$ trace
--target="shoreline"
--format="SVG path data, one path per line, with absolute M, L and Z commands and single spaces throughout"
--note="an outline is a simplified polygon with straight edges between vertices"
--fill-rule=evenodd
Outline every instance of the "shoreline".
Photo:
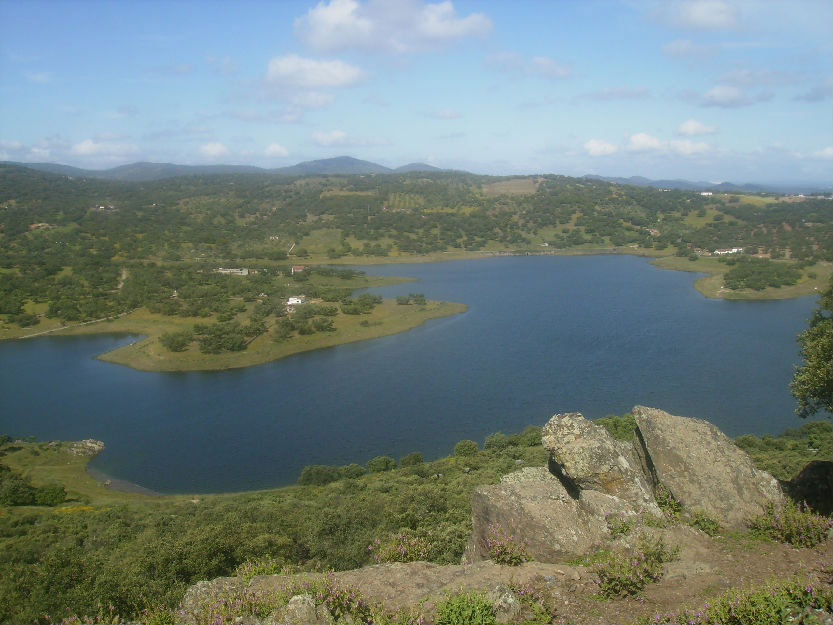
M 167 495 L 152 490 L 137 484 L 117 478 L 113 478 L 102 472 L 87 465 L 85 467 L 85 471 L 89 477 L 100 483 L 106 488 L 113 491 L 159 497 L 166 497 Z

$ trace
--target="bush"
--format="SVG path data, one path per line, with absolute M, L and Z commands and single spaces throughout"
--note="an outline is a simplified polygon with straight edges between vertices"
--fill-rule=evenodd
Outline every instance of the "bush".
M 403 562 L 427 561 L 434 555 L 435 547 L 432 541 L 432 532 L 428 531 L 427 535 L 419 535 L 409 530 L 404 530 L 397 534 L 390 533 L 384 541 L 377 538 L 367 547 L 376 563 Z
M 400 467 L 414 466 L 424 463 L 422 452 L 414 451 L 416 452 L 412 452 L 400 459 L 399 464 Z
M 341 479 L 341 473 L 336 467 L 325 465 L 307 465 L 302 471 L 297 482 L 303 486 L 307 485 L 318 486 L 324 485 Z
M 490 625 L 496 622 L 491 603 L 483 594 L 475 592 L 462 592 L 449 595 L 437 604 L 435 622 L 439 625 Z
M 746 524 L 752 532 L 770 539 L 800 547 L 812 548 L 825 541 L 833 524 L 833 520 L 814 513 L 804 504 L 795 505 L 787 501 L 782 501 L 778 504 L 770 502 L 765 505 L 763 514 L 753 519 L 746 520 Z
M 682 508 L 682 502 L 673 495 L 673 493 L 661 484 L 656 487 L 655 497 L 656 501 L 664 516 L 670 522 L 675 523 L 679 518 Z
M 396 468 L 396 462 L 391 456 L 378 456 L 367 462 L 368 471 L 372 473 L 378 473 L 392 470 Z
M 603 426 L 610 434 L 615 439 L 630 442 L 633 438 L 634 431 L 636 427 L 635 418 L 630 412 L 622 416 L 610 415 L 596 420 L 597 424 Z
M 48 484 L 36 489 L 34 495 L 36 505 L 54 506 L 64 502 L 66 499 L 66 492 L 63 486 L 56 484 Z
M 455 457 L 468 457 L 477 454 L 479 448 L 478 447 L 477 443 L 471 440 L 461 440 L 454 446 L 454 453 Z
M 607 598 L 622 596 L 636 595 L 643 591 L 648 583 L 658 581 L 662 576 L 662 565 L 676 557 L 678 550 L 668 548 L 661 537 L 653 541 L 646 539 L 640 540 L 637 549 L 621 550 L 608 553 L 602 561 L 595 564 L 594 568 L 597 576 L 596 582 L 602 595 Z
M 734 588 L 727 591 L 708 604 L 698 609 L 686 609 L 656 617 L 650 622 L 654 624 L 675 623 L 684 623 L 692 625 L 703 625 L 717 623 L 724 625 L 780 625 L 784 623 L 805 624 L 822 623 L 811 614 L 813 610 L 830 611 L 833 607 L 833 593 L 829 587 L 816 581 L 801 580 L 796 578 L 785 582 L 775 582 L 751 588 Z
M 500 564 L 512 566 L 517 566 L 532 559 L 526 551 L 525 543 L 519 540 L 499 524 L 492 524 L 488 526 L 488 534 L 486 542 L 487 549 L 493 562 Z
M 235 569 L 235 574 L 240 577 L 247 583 L 254 577 L 262 575 L 268 575 L 281 573 L 284 569 L 284 563 L 271 557 L 252 560 L 248 558 Z
M 612 538 L 615 539 L 621 536 L 627 535 L 635 525 L 636 521 L 635 517 L 612 513 L 605 515 L 605 521 Z
M 715 517 L 704 511 L 699 510 L 694 512 L 688 520 L 688 525 L 695 528 L 699 529 L 710 536 L 714 536 L 718 534 L 721 528 L 719 520 Z
M 499 431 L 498 433 L 492 434 L 486 437 L 484 444 L 484 449 L 502 450 L 509 446 L 509 442 L 508 437 Z

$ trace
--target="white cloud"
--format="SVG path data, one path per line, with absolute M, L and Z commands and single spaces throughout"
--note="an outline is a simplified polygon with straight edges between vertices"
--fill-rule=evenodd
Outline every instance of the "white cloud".
M 570 66 L 559 62 L 549 57 L 538 56 L 527 59 L 514 52 L 501 52 L 489 56 L 487 60 L 488 64 L 498 70 L 515 75 L 519 74 L 557 79 L 568 77 L 573 72 Z
M 345 146 L 349 144 L 348 136 L 346 132 L 339 130 L 333 130 L 329 132 L 322 132 L 318 131 L 313 133 L 313 139 L 316 144 L 323 147 Z
M 199 153 L 203 156 L 209 158 L 217 158 L 228 155 L 230 151 L 222 142 L 211 142 L 201 145 L 199 148 Z
M 20 150 L 23 146 L 19 141 L 9 140 L 0 140 L 0 148 L 7 150 Z
M 289 155 L 289 151 L 285 147 L 281 145 L 276 143 L 271 143 L 264 151 L 264 155 L 272 157 L 285 157 Z
M 830 85 L 819 85 L 808 90 L 792 98 L 797 101 L 812 102 L 819 102 L 831 98 L 833 95 L 833 90 Z
M 833 146 L 829 146 L 823 149 L 814 152 L 810 155 L 816 158 L 827 159 L 833 159 Z
M 598 139 L 591 139 L 586 143 L 584 145 L 584 151 L 588 153 L 591 156 L 606 156 L 609 154 L 614 154 L 620 150 L 614 144 Z
M 84 156 L 127 156 L 140 152 L 137 146 L 107 139 L 102 140 L 87 139 L 72 146 L 69 151 L 73 154 Z
M 675 26 L 685 28 L 705 30 L 722 30 L 736 28 L 740 23 L 740 14 L 737 7 L 724 0 L 683 0 L 666 4 L 662 10 L 662 15 Z
M 462 114 L 452 109 L 442 109 L 434 112 L 430 114 L 430 116 L 439 119 L 453 119 L 460 118 Z
M 301 57 L 295 54 L 290 54 L 280 57 L 276 57 L 270 60 L 267 69 L 266 80 L 271 83 L 308 89 L 330 88 L 351 86 L 359 82 L 364 76 L 363 71 L 358 67 L 339 60 L 324 61 Z
M 656 138 L 646 133 L 636 133 L 631 136 L 628 142 L 627 149 L 634 152 L 658 150 L 662 148 L 662 143 Z
M 747 106 L 772 99 L 773 95 L 771 92 L 760 92 L 754 95 L 748 95 L 745 91 L 738 87 L 731 85 L 717 85 L 700 95 L 694 98 L 700 106 L 711 107 L 733 108 Z
M 492 30 L 492 21 L 482 13 L 472 13 L 464 17 L 458 16 L 452 2 L 425 3 L 421 0 L 331 0 L 320 2 L 303 16 L 295 20 L 295 31 L 307 44 L 318 50 L 331 51 L 348 49 L 383 50 L 401 53 L 417 51 L 467 37 L 483 37 Z
M 713 134 L 716 132 L 716 127 L 707 125 L 695 119 L 690 119 L 680 124 L 677 130 L 677 134 L 685 136 L 699 136 Z
M 679 155 L 688 156 L 703 154 L 711 151 L 711 147 L 706 142 L 696 142 L 686 139 L 682 140 L 675 140 L 670 142 L 670 149 Z
M 662 52 L 667 55 L 675 58 L 694 57 L 703 57 L 712 54 L 714 50 L 711 46 L 707 46 L 695 43 L 688 39 L 678 39 L 665 44 L 662 48 Z

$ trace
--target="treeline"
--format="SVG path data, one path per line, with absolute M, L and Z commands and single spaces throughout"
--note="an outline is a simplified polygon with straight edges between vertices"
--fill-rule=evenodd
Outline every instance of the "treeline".
M 514 179 L 445 172 L 357 176 L 280 177 L 265 175 L 193 176 L 141 183 L 69 178 L 6 164 L 0 167 L 0 315 L 21 326 L 38 322 L 31 306 L 45 304 L 45 316 L 78 322 L 115 315 L 134 307 L 154 304 L 164 309 L 178 308 L 158 290 L 193 280 L 192 267 L 271 267 L 312 254 L 331 258 L 421 254 L 460 250 L 529 250 L 545 243 L 552 248 L 636 246 L 645 249 L 673 249 L 682 257 L 700 251 L 739 246 L 770 256 L 812 262 L 833 257 L 833 231 L 829 199 L 807 198 L 800 202 L 749 203 L 686 191 L 619 185 L 597 180 L 554 176 L 520 177 L 523 192 L 503 194 L 484 190 Z M 211 311 L 212 285 L 204 283 L 192 299 L 202 299 L 187 314 Z M 166 281 L 154 281 L 153 270 L 166 274 Z

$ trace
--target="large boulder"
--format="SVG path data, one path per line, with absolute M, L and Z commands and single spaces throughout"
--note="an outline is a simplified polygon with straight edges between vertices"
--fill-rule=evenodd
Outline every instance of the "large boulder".
M 616 497 L 594 491 L 582 491 L 577 499 L 572 496 L 562 482 L 544 467 L 526 469 L 506 476 L 500 484 L 479 487 L 474 490 L 472 500 L 473 533 L 466 550 L 463 561 L 474 562 L 490 558 L 487 542 L 490 535 L 490 526 L 497 526 L 511 533 L 533 559 L 542 562 L 560 562 L 586 554 L 601 542 L 611 537 L 604 516 L 610 513 L 630 515 L 637 513 L 630 504 Z
M 635 444 L 644 472 L 655 488 L 661 485 L 682 502 L 685 507 L 692 510 L 703 510 L 714 515 L 725 525 L 731 527 L 742 527 L 744 519 L 760 514 L 762 504 L 780 499 L 782 494 L 779 484 L 771 475 L 755 468 L 749 456 L 715 426 L 703 420 L 675 416 L 658 409 L 636 406 L 632 411 L 637 424 Z
M 562 472 L 567 486 L 580 491 L 595 491 L 614 496 L 627 502 L 637 509 L 643 508 L 653 512 L 658 512 L 651 488 L 644 475 L 632 445 L 614 439 L 605 428 L 585 419 L 580 413 L 566 413 L 553 416 L 542 430 L 542 445 L 549 451 L 555 472 Z

